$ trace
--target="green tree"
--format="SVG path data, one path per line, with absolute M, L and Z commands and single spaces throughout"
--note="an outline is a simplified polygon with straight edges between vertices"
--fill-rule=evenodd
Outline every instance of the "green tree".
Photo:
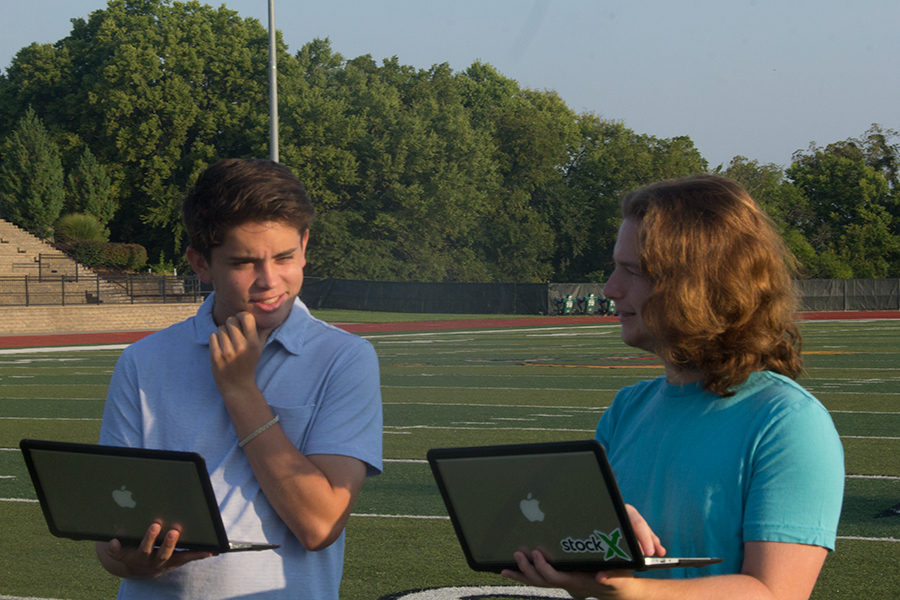
M 58 219 L 65 200 L 64 175 L 58 148 L 34 110 L 29 107 L 13 132 L 4 140 L 0 153 L 0 210 L 7 217 L 42 238 L 52 235 L 52 224 Z
M 472 246 L 471 231 L 484 211 L 487 187 L 491 186 L 493 166 L 488 155 L 490 140 L 472 128 L 459 96 L 456 82 L 447 64 L 417 71 L 389 58 L 380 67 L 367 55 L 345 62 L 331 51 L 327 41 L 317 40 L 303 48 L 298 56 L 309 89 L 303 89 L 286 117 L 286 127 L 298 135 L 292 136 L 298 171 L 304 171 L 313 196 L 322 210 L 313 230 L 309 260 L 311 274 L 376 279 L 436 281 L 481 281 L 487 276 L 485 265 Z
M 826 256 L 829 264 L 835 263 L 834 256 L 852 270 L 852 277 L 863 278 L 896 277 L 900 274 L 898 256 L 900 241 L 896 232 L 896 222 L 890 211 L 894 202 L 889 183 L 882 172 L 866 164 L 865 155 L 850 141 L 830 145 L 825 148 L 811 146 L 807 151 L 795 153 L 791 167 L 787 169 L 787 175 L 808 200 L 812 215 L 804 234 L 819 254 Z
M 788 180 L 782 167 L 774 164 L 761 165 L 758 161 L 741 156 L 733 158 L 723 175 L 739 182 L 759 204 L 775 223 L 786 243 L 800 263 L 801 269 L 799 275 L 808 278 L 838 278 L 852 272 L 848 265 L 844 264 L 840 258 L 832 253 L 818 253 L 804 233 L 813 230 L 816 219 L 808 200 L 794 183 Z
M 559 241 L 554 262 L 557 267 L 557 280 L 578 281 L 602 281 L 612 271 L 612 252 L 621 220 L 619 207 L 622 196 L 632 190 L 658 180 L 705 172 L 708 166 L 689 138 L 684 136 L 667 139 L 636 133 L 620 121 L 603 120 L 591 112 L 579 116 L 580 142 L 573 152 L 565 171 L 566 195 L 561 207 L 564 212 L 555 220 L 568 235 Z
M 105 9 L 95 11 L 86 19 L 74 19 L 71 34 L 52 46 L 31 46 L 17 55 L 0 84 L 0 115 L 18 114 L 27 103 L 41 104 L 49 126 L 71 149 L 90 146 L 107 169 L 118 210 L 110 223 L 113 239 L 147 245 L 153 257 L 182 254 L 182 233 L 178 210 L 181 197 L 201 170 L 217 158 L 267 155 L 268 34 L 256 19 L 243 19 L 223 5 L 218 10 L 195 1 L 147 0 L 111 0 Z M 290 74 L 292 58 L 279 42 L 279 69 Z
M 621 193 L 652 181 L 706 170 L 707 165 L 686 135 L 663 140 L 589 114 L 577 115 L 552 91 L 528 90 L 480 61 L 455 74 L 446 63 L 416 70 L 393 57 L 378 64 L 368 55 L 346 60 L 326 40 L 315 39 L 291 57 L 278 40 L 281 159 L 306 185 L 318 211 L 308 255 L 310 275 L 386 280 L 487 281 L 601 280 L 609 271 Z M 219 157 L 268 156 L 268 35 L 255 19 L 241 19 L 233 10 L 170 0 L 110 0 L 106 8 L 74 21 L 71 34 L 53 45 L 32 45 L 20 51 L 0 81 L 0 136 L 6 135 L 30 103 L 36 105 L 75 180 L 86 182 L 84 149 L 90 147 L 109 179 L 103 208 L 83 208 L 108 221 L 112 240 L 146 245 L 153 263 L 181 254 L 183 241 L 178 209 L 181 197 L 200 171 Z M 889 134 L 876 131 L 866 147 L 871 160 L 893 161 Z M 82 190 L 78 198 L 96 195 Z
M 476 62 L 458 76 L 462 97 L 474 127 L 490 138 L 499 184 L 489 195 L 488 214 L 482 222 L 478 236 L 481 253 L 492 270 L 494 280 L 544 282 L 554 276 L 553 257 L 559 234 L 558 216 L 564 187 L 565 166 L 574 147 L 579 143 L 578 118 L 554 92 L 522 89 L 515 80 L 504 77 L 488 64 Z
M 102 241 L 107 241 L 109 237 L 108 225 L 115 213 L 116 205 L 112 195 L 111 180 L 107 175 L 105 169 L 97 160 L 89 148 L 85 149 L 75 168 L 68 176 L 68 186 L 69 190 L 67 208 L 71 213 L 81 213 L 94 217 L 100 223 Z

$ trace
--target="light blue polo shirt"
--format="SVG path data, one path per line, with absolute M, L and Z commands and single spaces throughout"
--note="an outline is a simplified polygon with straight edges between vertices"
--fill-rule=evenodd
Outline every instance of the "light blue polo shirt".
M 622 389 L 599 421 L 595 438 L 606 448 L 624 500 L 636 507 L 656 533 L 670 556 L 712 556 L 724 558 L 724 563 L 699 569 L 659 570 L 646 576 L 682 578 L 741 572 L 744 541 L 769 541 L 816 545 L 833 550 L 842 503 L 844 482 L 843 448 L 830 416 L 822 404 L 791 379 L 769 372 L 756 372 L 727 399 L 703 391 L 699 384 L 672 386 L 662 377 Z
M 306 552 L 267 502 L 243 452 L 211 372 L 208 338 L 216 329 L 212 316 L 214 293 L 203 303 L 196 316 L 136 342 L 124 351 L 113 374 L 105 406 L 100 442 L 104 444 L 198 452 L 205 458 L 229 539 L 278 543 L 282 547 L 274 551 L 232 553 L 193 562 L 153 580 L 124 580 L 118 598 L 221 598 L 244 597 L 282 599 L 309 598 L 337 600 L 343 564 L 344 536 L 323 551 Z M 257 368 L 256 380 L 286 434 L 303 454 L 334 454 L 355 457 L 367 464 L 368 475 L 379 474 L 382 468 L 382 418 L 378 361 L 371 343 L 314 318 L 297 298 L 287 319 L 268 338 Z

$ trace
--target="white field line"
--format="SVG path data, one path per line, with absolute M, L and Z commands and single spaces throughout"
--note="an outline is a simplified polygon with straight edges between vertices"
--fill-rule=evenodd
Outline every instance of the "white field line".
M 381 389 L 443 390 L 512 391 L 550 391 L 573 392 L 609 392 L 616 393 L 622 388 L 567 388 L 525 387 L 485 386 L 472 386 L 468 387 L 450 386 L 427 386 L 405 385 L 383 385 Z M 897 392 L 865 392 L 822 390 L 815 390 L 811 388 L 806 389 L 816 394 L 884 396 L 899 396 Z M 632 376 L 604 376 L 605 379 L 632 379 Z M 554 376 L 539 376 L 529 375 L 529 378 L 542 377 L 546 378 Z M 557 376 L 564 377 L 582 378 L 586 376 Z M 516 377 L 511 375 L 506 377 Z
M 449 520 L 449 516 L 435 516 L 413 515 L 398 515 L 376 514 L 371 514 L 351 513 L 351 516 L 356 517 L 392 518 L 415 519 L 438 520 Z
M 524 405 L 472 403 L 454 402 L 383 402 L 383 406 L 432 406 L 481 407 L 543 409 L 547 410 L 558 409 L 564 410 L 605 411 L 610 406 L 583 406 L 561 405 L 548 405 L 532 404 Z M 886 415 L 900 415 L 900 411 L 860 411 L 838 410 L 828 410 L 832 414 Z M 596 391 L 594 390 L 569 390 L 573 391 Z M 502 389 L 524 389 L 522 388 L 498 388 Z M 436 388 L 440 389 L 459 389 L 457 388 Z M 381 386 L 385 387 L 399 387 L 397 386 Z
M 582 326 L 554 327 L 526 328 L 511 328 L 488 330 L 490 329 L 468 330 L 443 330 L 427 332 L 417 332 L 386 334 L 373 334 L 361 335 L 363 338 L 376 341 L 382 339 L 405 337 L 425 337 L 450 336 L 503 333 L 527 333 L 547 331 L 570 331 L 588 329 L 609 329 L 619 327 L 618 323 L 607 325 Z
M 499 404 L 469 403 L 450 403 L 428 402 L 382 402 L 386 406 L 402 406 L 406 405 L 415 406 L 445 406 L 468 407 L 482 407 L 513 408 L 538 409 L 550 410 L 552 409 L 575 410 L 584 410 L 589 412 L 606 410 L 609 406 L 599 406 L 595 407 L 589 406 L 573 406 L 539 405 L 521 405 Z
M 108 383 L 63 383 L 59 384 L 47 383 L 23 383 L 18 382 L 11 384 L 17 387 L 27 388 L 32 387 L 65 387 L 69 388 L 77 386 L 78 387 L 101 387 L 105 388 L 108 387 Z
M 558 410 L 579 410 L 591 412 L 605 411 L 609 406 L 544 405 L 538 404 L 498 404 L 451 402 L 382 402 L 383 406 L 419 406 L 511 408 Z M 464 389 L 495 390 L 563 391 L 586 392 L 615 392 L 619 390 L 559 388 L 480 388 L 466 388 Z M 0 399 L 0 404 L 4 400 L 31 400 L 54 401 L 103 401 L 105 398 L 53 398 L 49 397 L 37 398 L 4 397 Z M 900 411 L 864 411 L 842 410 L 827 410 L 831 414 L 884 415 L 900 415 Z M 383 385 L 382 388 L 401 389 L 461 389 L 436 386 L 391 386 Z M 0 417 L 0 419 L 17 419 L 26 420 L 30 417 Z M 97 420 L 88 418 L 76 419 L 63 419 L 58 420 Z M 34 420 L 55 420 L 55 418 L 34 418 Z
M 473 427 L 449 426 L 406 425 L 408 426 L 384 426 L 385 433 L 401 433 L 413 430 L 442 430 L 463 431 L 476 430 L 529 431 L 591 433 L 595 431 L 593 429 L 557 428 L 535 427 L 505 427 L 501 426 L 491 427 L 487 426 Z M 15 417 L 0 417 L 0 420 L 33 421 L 66 421 L 73 422 L 77 421 L 94 422 L 100 421 L 103 419 L 91 418 L 37 418 Z M 841 439 L 878 440 L 886 440 L 893 441 L 900 440 L 900 437 L 886 436 L 840 436 Z M 536 421 L 536 418 L 502 419 L 495 419 L 509 421 L 513 420 L 522 421 Z
M 0 420 L 30 421 L 100 421 L 103 419 L 97 418 L 69 418 L 57 417 L 52 418 L 48 417 L 46 418 L 36 417 L 0 417 Z
M 399 389 L 422 390 L 452 390 L 475 391 L 541 391 L 564 392 L 618 392 L 621 388 L 608 389 L 594 388 L 547 388 L 525 387 L 505 387 L 495 386 L 487 387 L 483 386 L 473 387 L 423 386 L 412 386 L 382 385 L 381 389 Z
M 900 412 L 876 411 L 856 411 L 834 410 L 827 411 L 832 414 L 861 414 L 870 415 L 900 415 Z
M 105 401 L 105 398 L 101 397 L 93 398 L 70 398 L 48 397 L 21 397 L 5 396 L 0 399 L 0 404 L 4 401 L 62 401 L 66 402 L 73 401 Z
M 895 372 L 899 370 L 897 367 L 863 367 L 855 366 L 846 368 L 840 367 L 807 367 L 804 369 L 806 372 L 819 371 L 848 370 L 846 371 L 882 371 Z M 837 381 L 842 381 L 842 379 L 838 378 L 806 377 L 809 379 L 817 379 Z M 874 379 L 875 382 L 888 381 L 895 381 L 895 379 Z
M 68 352 L 106 350 L 123 350 L 130 344 L 117 344 L 113 345 L 83 346 L 34 347 L 24 348 L 0 349 L 0 355 L 27 354 L 49 353 Z
M 438 426 L 414 425 L 410 426 L 385 426 L 384 429 L 393 432 L 411 430 L 466 430 L 485 431 L 492 430 L 515 431 L 531 431 L 554 432 L 564 432 L 593 433 L 595 429 L 578 429 L 556 428 L 539 428 L 517 427 L 460 427 Z
M 399 515 L 371 514 L 351 513 L 352 517 L 386 518 L 399 519 L 439 520 L 449 520 L 449 516 L 432 516 L 410 515 Z M 900 542 L 900 539 L 890 538 L 875 538 L 856 536 L 837 536 L 838 540 L 864 541 L 871 542 L 891 542 L 893 543 Z
M 594 431 L 593 429 L 544 428 L 536 427 L 532 428 L 526 427 L 463 427 L 416 425 L 408 425 L 406 426 L 384 426 L 385 432 L 395 432 L 413 430 L 513 430 L 517 431 L 574 432 L 590 433 Z M 880 436 L 839 436 L 843 439 L 882 440 L 900 440 L 900 437 Z
M 846 479 L 860 479 L 883 480 L 900 481 L 900 476 L 872 475 L 846 475 Z M 428 464 L 428 461 L 424 459 L 383 459 L 384 463 L 420 464 Z

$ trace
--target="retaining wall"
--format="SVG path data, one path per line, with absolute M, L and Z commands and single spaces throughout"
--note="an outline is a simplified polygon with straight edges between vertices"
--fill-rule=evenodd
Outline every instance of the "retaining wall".
M 69 306 L 0 307 L 0 335 L 18 335 L 64 333 L 137 331 L 156 331 L 194 315 L 201 304 L 197 303 L 174 304 L 77 305 Z

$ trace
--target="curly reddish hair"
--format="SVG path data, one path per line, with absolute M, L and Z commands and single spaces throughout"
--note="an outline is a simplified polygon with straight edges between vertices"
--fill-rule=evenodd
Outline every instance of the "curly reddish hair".
M 802 371 L 800 332 L 793 320 L 799 303 L 792 279 L 797 262 L 769 218 L 737 182 L 715 175 L 697 175 L 659 182 L 627 194 L 622 203 L 622 216 L 639 222 L 638 250 L 642 270 L 654 286 L 641 311 L 644 323 L 658 343 L 658 355 L 675 368 L 703 372 L 702 388 L 722 396 L 732 395 L 731 389 L 746 381 L 753 371 L 768 370 L 796 379 Z

